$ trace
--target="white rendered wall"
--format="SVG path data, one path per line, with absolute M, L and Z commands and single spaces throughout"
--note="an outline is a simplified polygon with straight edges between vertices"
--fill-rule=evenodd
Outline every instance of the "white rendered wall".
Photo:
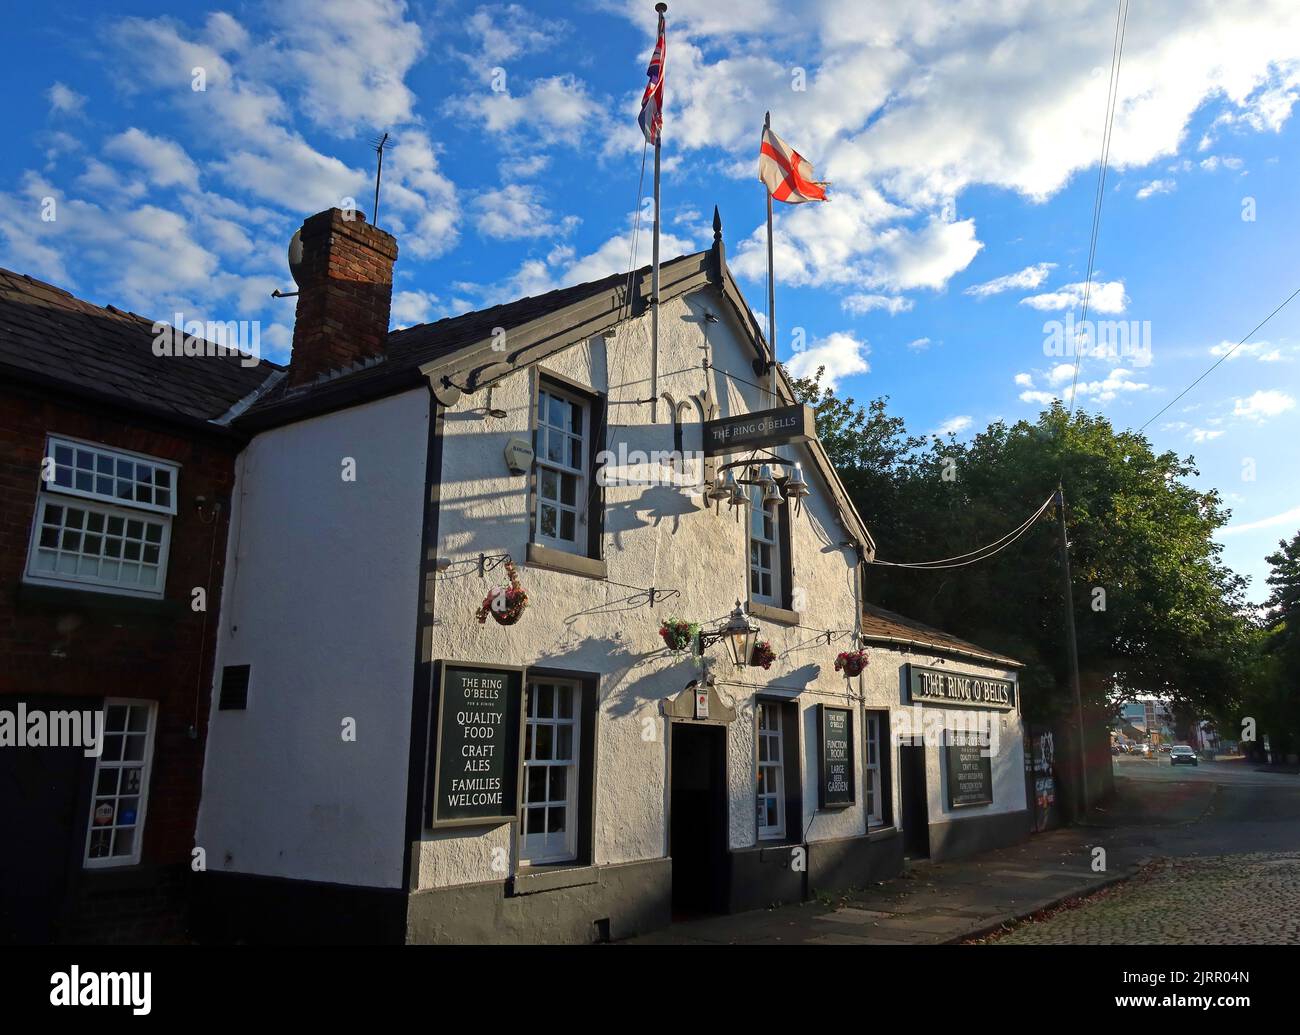
M 507 410 L 507 419 L 493 419 L 470 411 L 485 405 L 481 394 L 466 397 L 446 418 L 438 553 L 460 571 L 480 554 L 511 553 L 532 602 L 516 626 L 477 625 L 472 615 L 489 588 L 505 581 L 499 570 L 487 577 L 446 577 L 437 583 L 432 658 L 563 668 L 600 674 L 594 855 L 598 865 L 665 856 L 668 752 L 659 704 L 700 674 L 689 659 L 666 654 L 657 629 L 667 615 L 705 621 L 724 618 L 745 591 L 748 525 L 724 507 L 720 516 L 704 505 L 696 490 L 640 485 L 606 489 L 607 582 L 522 565 L 528 541 L 528 479 L 508 474 L 501 452 L 511 435 L 530 439 L 533 372 L 524 370 L 495 385 L 491 406 Z M 733 849 L 756 845 L 753 702 L 759 691 L 797 697 L 801 705 L 805 826 L 816 808 L 816 704 L 853 704 L 859 804 L 816 816 L 809 835 L 812 840 L 863 833 L 861 715 L 832 663 L 849 641 L 847 634 L 831 646 L 809 644 L 770 667 L 735 669 L 721 643 L 709 649 L 721 696 L 735 704 L 739 715 L 728 731 L 730 842 Z M 855 610 L 855 557 L 831 500 L 802 447 L 782 447 L 783 454 L 800 459 L 812 490 L 792 528 L 794 580 L 806 600 L 802 627 L 760 622 L 778 655 L 817 635 L 815 629 L 852 630 Z M 659 390 L 681 401 L 707 387 L 722 416 L 768 408 L 775 403 L 756 389 L 701 369 L 705 309 L 722 317 L 708 328 L 713 364 L 753 382 L 752 352 L 712 287 L 663 304 L 660 317 Z M 672 425 L 664 402 L 658 406 L 659 424 L 649 423 L 649 407 L 632 401 L 649 397 L 649 322 L 647 316 L 544 362 L 543 367 L 609 396 L 609 443 L 647 451 L 673 448 Z M 508 828 L 427 831 L 419 848 L 419 887 L 434 887 L 503 879 L 492 867 L 494 848 L 505 847 L 513 869 L 518 856 Z M 681 594 L 650 609 L 644 604 L 629 610 L 627 597 L 652 586 Z M 686 430 L 685 449 L 701 447 L 698 415 Z
M 871 661 L 863 677 L 866 709 L 891 709 L 891 726 L 913 729 L 918 713 L 922 723 L 941 710 L 927 704 L 915 709 L 909 702 L 905 681 L 907 664 L 938 669 L 948 672 L 1016 682 L 1016 708 L 1008 711 L 961 708 L 946 709 L 944 714 L 956 717 L 975 713 L 991 721 L 996 735 L 996 751 L 991 760 L 994 799 L 990 805 L 947 808 L 946 771 L 942 746 L 928 741 L 925 746 L 928 819 L 933 824 L 1027 809 L 1024 772 L 1023 739 L 1017 670 L 952 658 L 867 645 Z M 897 743 L 890 746 L 894 774 L 892 792 L 895 818 L 902 819 Z
M 219 711 L 214 690 L 196 843 L 206 851 L 209 870 L 386 887 L 401 886 L 419 566 L 430 395 L 423 389 L 266 432 L 253 440 L 239 459 L 230 526 L 227 572 L 217 640 L 216 680 L 223 665 L 252 664 L 247 711 Z M 343 481 L 343 459 L 355 459 L 356 481 Z M 343 740 L 344 719 L 355 720 L 356 741 Z

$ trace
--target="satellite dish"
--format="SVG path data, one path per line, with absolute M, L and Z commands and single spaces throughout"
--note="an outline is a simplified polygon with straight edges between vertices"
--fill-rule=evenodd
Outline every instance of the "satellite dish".
M 291 238 L 288 248 L 288 262 L 292 277 L 300 289 L 303 285 L 299 275 L 303 261 L 303 248 L 301 240 L 300 230 L 296 230 Z

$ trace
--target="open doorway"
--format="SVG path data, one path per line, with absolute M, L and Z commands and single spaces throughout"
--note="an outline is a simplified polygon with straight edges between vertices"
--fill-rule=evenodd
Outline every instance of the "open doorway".
M 669 850 L 672 861 L 672 900 L 674 920 L 726 911 L 728 898 L 726 758 L 726 730 L 725 726 L 674 721 L 671 731 L 670 839 Z
M 928 826 L 928 798 L 926 782 L 926 762 L 924 745 L 904 745 L 899 748 L 900 757 L 899 761 L 904 847 L 905 857 L 909 859 L 928 859 L 930 852 Z

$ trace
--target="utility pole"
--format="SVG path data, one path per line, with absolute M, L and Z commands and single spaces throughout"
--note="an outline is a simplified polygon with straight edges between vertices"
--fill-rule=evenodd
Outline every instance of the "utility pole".
M 1068 651 L 1071 681 L 1078 731 L 1080 784 L 1082 792 L 1082 814 L 1086 819 L 1089 797 L 1086 751 L 1086 743 L 1081 696 L 1078 656 L 1074 614 L 1063 487 L 1059 482 L 1056 497 L 1060 540 L 1066 639 Z

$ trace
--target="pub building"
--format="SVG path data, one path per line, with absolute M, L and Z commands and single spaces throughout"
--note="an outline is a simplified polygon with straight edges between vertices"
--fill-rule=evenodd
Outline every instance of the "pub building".
M 1027 833 L 1015 662 L 865 605 L 862 592 L 875 548 L 728 269 L 717 213 L 712 248 L 663 263 L 656 307 L 648 268 L 400 331 L 387 329 L 396 241 L 357 213 L 330 210 L 306 219 L 290 252 L 299 296 L 289 374 L 234 422 L 250 438 L 237 463 L 197 844 L 207 860 L 196 905 L 202 939 L 426 942 L 584 942 L 623 938 L 692 914 L 747 910 L 898 874 L 906 851 L 947 857 Z M 935 718 L 975 715 L 996 732 L 994 755 L 934 737 L 897 747 L 894 728 L 916 712 Z M 835 660 L 862 647 L 866 671 L 846 677 Z

